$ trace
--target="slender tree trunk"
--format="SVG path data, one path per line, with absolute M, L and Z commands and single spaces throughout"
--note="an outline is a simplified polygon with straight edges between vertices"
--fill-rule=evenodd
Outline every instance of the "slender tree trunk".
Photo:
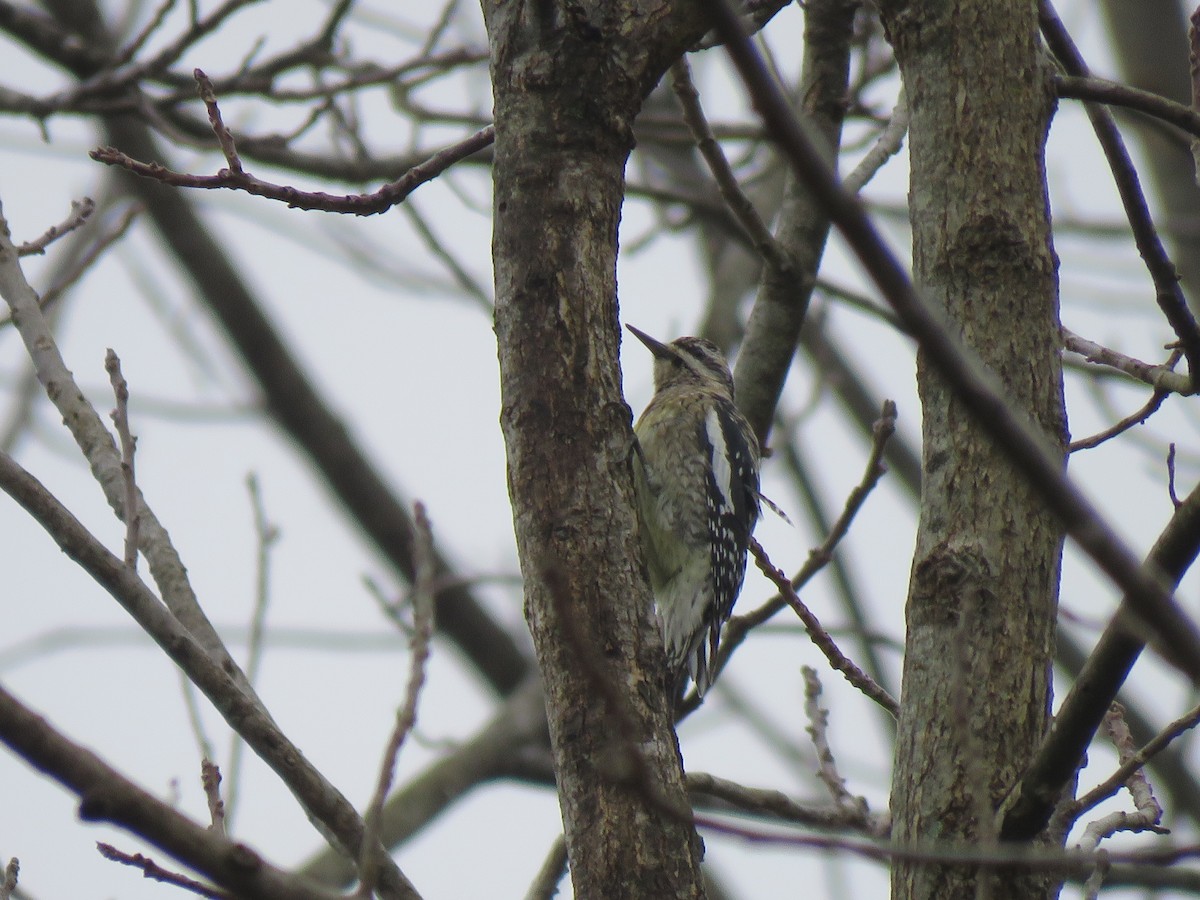
M 691 824 L 663 670 L 661 647 L 641 569 L 630 474 L 631 414 L 621 395 L 615 269 L 624 167 L 632 145 L 632 121 L 646 93 L 701 27 L 665 3 L 606 2 L 592 4 L 485 3 L 495 101 L 494 254 L 502 408 L 516 536 L 525 584 L 525 609 L 543 678 L 562 814 L 575 894 L 581 898 L 702 898 L 701 844 Z
M 921 514 L 908 601 L 903 703 L 892 795 L 893 835 L 898 842 L 987 843 L 994 839 L 993 812 L 1047 728 L 1062 533 L 1037 498 L 996 451 L 939 378 L 918 361 L 924 439 Z M 899 60 L 911 110 L 910 149 L 914 273 L 919 284 L 1002 381 L 1012 402 L 1025 409 L 1056 446 L 1064 446 L 1066 426 L 1058 345 L 1057 264 L 1051 241 L 1043 153 L 1053 98 L 1047 71 L 1039 61 L 1037 7 L 1031 0 L 957 0 L 944 3 L 886 3 L 883 18 Z M 1027 898 L 1052 895 L 1056 889 L 1034 879 L 985 876 L 972 867 L 902 862 L 893 869 L 893 898 Z

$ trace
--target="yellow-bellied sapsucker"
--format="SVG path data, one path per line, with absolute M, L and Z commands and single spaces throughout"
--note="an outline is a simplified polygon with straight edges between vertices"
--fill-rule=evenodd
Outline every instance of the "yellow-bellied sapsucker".
M 632 326 L 626 326 L 654 355 L 654 396 L 635 425 L 634 471 L 643 550 L 655 598 L 669 666 L 680 682 L 687 671 L 701 696 L 711 684 L 721 628 L 731 613 L 743 581 L 750 536 L 759 515 L 759 444 L 750 426 L 735 404 L 733 379 L 723 354 L 709 340 L 685 336 L 665 345 Z

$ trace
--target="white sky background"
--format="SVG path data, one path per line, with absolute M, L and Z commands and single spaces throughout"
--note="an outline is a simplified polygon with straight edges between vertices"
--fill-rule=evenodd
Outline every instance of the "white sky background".
M 404 641 L 380 615 L 362 576 L 395 585 L 287 441 L 252 415 L 228 412 L 256 402 L 247 380 L 146 229 L 137 226 L 68 297 L 60 339 L 68 365 L 104 417 L 113 406 L 103 366 L 105 347 L 116 349 L 131 387 L 139 485 L 180 549 L 204 608 L 244 659 L 243 635 L 253 602 L 255 545 L 245 475 L 257 473 L 269 516 L 282 532 L 272 553 L 271 628 L 259 691 L 278 722 L 310 759 L 361 809 L 368 801 L 408 666 Z M 517 574 L 500 431 L 495 347 L 489 314 L 436 286 L 447 281 L 399 210 L 369 220 L 301 212 L 243 194 L 210 193 L 195 198 L 319 386 L 403 495 L 426 502 L 438 541 L 464 573 Z M 17 696 L 138 783 L 204 821 L 197 749 L 172 665 L 14 503 L 0 497 L 0 681 Z M 807 758 L 799 665 L 816 666 L 825 684 L 833 747 L 851 787 L 880 811 L 886 804 L 890 761 L 876 712 L 835 675 L 783 615 L 777 628 L 751 640 L 680 736 L 688 768 L 816 798 L 810 766 L 765 749 L 728 710 L 728 687 L 750 699 Z M 560 828 L 556 804 L 546 789 L 497 784 L 476 791 L 398 853 L 401 866 L 426 898 L 521 897 Z M 146 849 L 126 833 L 75 821 L 75 799 L 6 752 L 0 755 L 0 855 L 22 860 L 22 885 L 40 900 L 55 898 L 161 898 L 175 892 L 98 857 L 97 839 L 131 852 Z M 1060 236 L 1064 321 L 1074 331 L 1142 359 L 1160 359 L 1169 334 L 1130 239 L 1086 243 Z M 53 118 L 47 147 L 31 122 L 0 118 L 0 201 L 19 243 L 63 218 L 72 199 L 95 192 L 104 172 L 85 154 L 97 141 L 77 120 Z M 659 227 L 646 205 L 632 200 L 625 208 L 623 240 L 645 246 L 620 260 L 621 318 L 665 339 L 696 328 L 707 288 L 687 237 L 642 238 Z M 753 846 L 709 833 L 708 856 L 738 897 L 831 896 L 884 896 L 887 876 L 881 867 L 790 848 Z M 884 481 L 857 520 L 844 552 L 880 631 L 899 640 L 915 522 L 898 491 Z M 1169 515 L 1164 462 L 1124 439 L 1073 458 L 1071 469 L 1140 553 L 1148 548 Z M 399 757 L 401 785 L 491 716 L 493 701 L 439 640 L 420 708 L 418 731 Z M 1121 221 L 1113 184 L 1079 107 L 1065 100 L 1051 135 L 1049 166 L 1055 215 Z M 49 403 L 39 401 L 35 433 L 19 444 L 17 457 L 117 553 L 124 535 Z M 421 211 L 490 293 L 490 188 L 483 169 L 461 167 L 413 194 Z M 248 754 L 236 834 L 281 866 L 299 863 L 322 844 L 276 777 Z M 836 510 L 860 476 L 867 451 L 827 395 L 813 403 L 812 378 L 798 365 L 784 401 L 817 459 L 827 505 Z M 260 37 L 268 54 L 314 32 L 328 4 L 294 2 L 251 8 L 183 59 L 215 76 L 232 70 Z M 919 435 L 910 345 L 867 316 L 834 307 L 830 315 L 881 393 L 898 401 L 904 434 Z M 422 3 L 398 15 L 367 2 L 351 30 L 357 54 L 391 62 L 413 54 L 417 45 L 383 26 L 406 21 L 422 36 Z M 1062 606 L 1090 622 L 1104 622 L 1115 593 L 1068 551 Z M 709 118 L 732 122 L 748 115 L 715 50 L 693 60 Z M 820 538 L 767 517 L 758 534 L 779 566 L 794 572 Z M 68 82 L 2 42 L 0 81 L 40 95 Z M 1113 73 L 1091 3 L 1063 3 L 1062 13 L 1098 74 Z M 1179 680 L 1148 659 L 1136 671 L 1158 717 L 1173 717 L 1188 704 Z M 7 422 L 25 358 L 16 333 L 0 330 L 0 422 Z M 381 154 L 408 150 L 413 135 L 374 128 L 372 110 L 394 131 L 399 121 L 377 90 L 362 107 L 366 130 Z M 222 103 L 234 131 L 285 130 L 302 112 Z M 438 107 L 490 109 L 485 82 L 455 78 L 421 96 Z M 625 342 L 625 396 L 636 414 L 650 395 L 650 358 L 636 342 Z M 1177 397 L 1144 431 L 1195 447 L 1195 423 Z M 786 72 L 797 72 L 801 15 L 790 8 L 768 30 Z M 1077 381 L 1067 383 L 1073 436 L 1107 426 Z M 514 631 L 522 622 L 519 589 L 505 581 L 479 590 Z M 866 194 L 887 205 L 904 199 L 904 157 L 892 161 Z M 484 43 L 477 7 L 464 2 L 460 28 L 442 46 Z M 827 275 L 867 288 L 839 240 L 831 242 Z M 824 575 L 804 597 L 829 626 L 842 624 Z M 800 501 L 766 463 L 766 491 L 802 524 Z M 373 247 L 396 277 L 382 277 L 345 257 L 342 246 Z M 208 174 L 223 165 L 217 154 L 173 154 L 173 167 Z M 226 764 L 229 730 L 203 703 L 206 728 Z M 1113 389 L 1122 416 L 1144 403 L 1148 390 Z M 748 609 L 772 592 L 752 570 L 741 603 Z M 53 254 L 24 263 L 32 284 L 43 287 Z M 463 131 L 422 132 L 414 145 L 434 149 Z M 352 652 L 323 646 L 323 635 L 361 638 Z M 172 330 L 183 329 L 201 350 L 195 359 L 182 353 Z M 1107 775 L 1112 756 L 1093 751 L 1091 782 Z M 1190 488 L 1196 469 L 1180 461 L 1180 494 Z M 1180 596 L 1194 611 L 1195 581 L 1189 578 Z M 275 180 L 297 180 L 250 164 L 251 172 Z M 301 646 L 284 639 L 296 629 L 314 636 Z M 894 247 L 905 252 L 907 237 L 890 224 Z M 341 193 L 342 185 L 300 184 Z M 899 656 L 882 652 L 898 673 Z

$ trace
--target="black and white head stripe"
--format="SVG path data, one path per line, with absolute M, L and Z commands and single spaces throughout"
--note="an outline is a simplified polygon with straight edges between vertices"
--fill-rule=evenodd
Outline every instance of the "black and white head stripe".
M 733 392 L 733 381 L 727 361 L 718 347 L 706 339 L 688 336 L 677 339 L 669 345 L 679 356 L 683 364 L 705 380 L 716 380 L 727 388 L 731 396 Z

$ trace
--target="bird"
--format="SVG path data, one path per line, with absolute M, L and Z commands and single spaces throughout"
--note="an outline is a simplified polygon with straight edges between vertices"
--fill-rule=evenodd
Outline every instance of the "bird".
M 668 667 L 679 697 L 689 675 L 700 697 L 711 687 L 722 628 L 731 613 L 744 579 L 749 542 L 760 512 L 759 476 L 760 448 L 752 427 L 735 405 L 733 376 L 720 348 L 704 338 L 684 336 L 665 344 L 629 324 L 627 328 L 654 356 L 654 395 L 634 426 L 633 469 L 641 544 L 665 646 Z

